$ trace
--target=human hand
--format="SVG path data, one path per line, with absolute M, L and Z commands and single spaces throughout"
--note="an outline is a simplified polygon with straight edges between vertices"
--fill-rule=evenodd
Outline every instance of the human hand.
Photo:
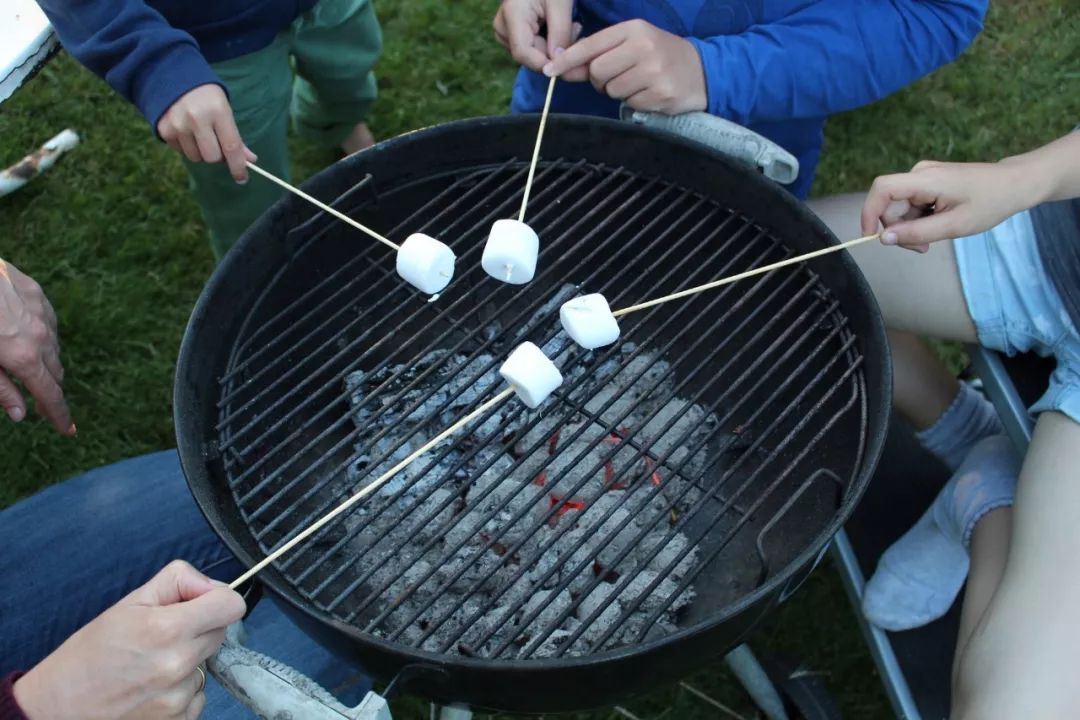
M 707 110 L 707 92 L 703 67 L 696 48 L 686 39 L 662 30 L 642 20 L 630 20 L 609 27 L 572 44 L 541 69 L 547 76 L 556 75 L 568 80 L 575 80 L 575 74 L 584 71 L 596 90 L 618 100 L 622 100 L 635 109 L 673 114 Z
M 573 0 L 502 0 L 493 22 L 493 28 L 498 42 L 510 51 L 515 61 L 538 73 L 555 55 L 556 49 L 568 47 L 581 31 L 581 25 L 572 22 L 572 12 Z M 583 70 L 578 80 L 586 79 Z M 545 36 L 539 33 L 546 27 Z
M 35 400 L 37 411 L 51 422 L 60 433 L 74 435 L 76 430 L 61 389 L 64 377 L 64 370 L 59 358 L 56 315 L 40 286 L 14 266 L 0 259 L 0 404 L 14 422 L 20 422 L 26 415 L 26 401 L 8 374 L 19 380 Z
M 242 184 L 248 181 L 246 162 L 253 162 L 258 158 L 243 142 L 239 134 L 229 102 L 222 88 L 215 84 L 204 84 L 187 92 L 169 107 L 157 123 L 157 132 L 164 141 L 193 162 L 219 163 L 224 159 L 234 180 Z
M 897 245 L 925 252 L 930 243 L 951 238 L 963 237 L 987 230 L 1034 203 L 1027 191 L 1037 185 L 1026 178 L 1027 168 L 1024 163 L 1005 160 L 997 163 L 946 163 L 926 160 L 916 164 L 910 172 L 879 177 L 874 182 L 865 201 L 861 216 L 862 231 L 866 234 L 873 234 L 883 227 L 882 242 L 887 245 Z
M 74 634 L 54 652 L 14 684 L 15 699 L 30 720 L 61 718 L 68 720 L 123 720 L 196 719 L 206 701 L 203 694 L 204 674 L 195 668 L 220 648 L 226 626 L 242 618 L 246 604 L 239 594 L 206 578 L 185 562 L 173 561 L 153 578 Z

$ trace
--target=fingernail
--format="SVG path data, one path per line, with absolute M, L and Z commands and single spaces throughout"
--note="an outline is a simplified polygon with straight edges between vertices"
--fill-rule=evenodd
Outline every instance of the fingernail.
M 898 242 L 898 238 L 895 232 L 886 232 L 881 235 L 881 240 L 882 244 L 887 245 L 896 245 Z
M 246 185 L 248 182 L 248 178 L 246 177 L 241 179 L 236 180 L 237 185 Z
M 23 409 L 19 407 L 14 407 L 6 409 L 10 418 L 15 422 L 19 422 L 23 420 L 25 413 Z
M 930 249 L 929 246 L 923 245 L 925 246 L 920 246 L 915 248 L 920 254 L 924 254 L 928 253 L 929 249 Z
M 554 74 L 554 65 L 550 62 L 543 66 L 542 71 L 543 74 L 548 77 L 552 77 Z
M 562 55 L 565 51 L 565 49 L 561 47 L 556 47 L 555 51 L 555 55 L 557 56 Z

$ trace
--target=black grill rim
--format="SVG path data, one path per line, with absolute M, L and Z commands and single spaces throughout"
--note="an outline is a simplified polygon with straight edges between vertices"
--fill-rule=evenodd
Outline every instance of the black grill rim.
M 878 305 L 858 267 L 847 253 L 837 253 L 831 259 L 842 264 L 871 317 L 870 334 L 859 339 L 878 348 L 882 356 L 877 368 L 882 386 L 876 415 L 867 409 L 868 429 L 861 466 L 831 520 L 815 539 L 765 583 L 707 619 L 663 637 L 579 656 L 529 659 L 489 659 L 435 653 L 360 633 L 358 629 L 314 608 L 295 593 L 288 582 L 272 565 L 258 576 L 296 611 L 357 641 L 413 663 L 440 666 L 459 666 L 476 670 L 561 670 L 602 665 L 610 661 L 644 655 L 718 627 L 744 614 L 769 595 L 789 595 L 804 578 L 803 568 L 815 566 L 862 496 L 880 456 L 891 409 L 892 368 L 888 358 L 888 343 Z M 196 303 L 182 340 L 175 378 L 174 416 L 181 466 L 197 504 L 217 534 L 243 565 L 250 567 L 262 558 L 253 555 L 226 529 L 223 513 L 228 509 L 218 506 L 209 490 L 214 483 L 209 465 L 211 452 L 195 429 L 199 395 L 217 388 L 197 388 L 188 383 L 189 367 L 200 353 L 199 336 L 206 332 L 212 297 L 230 297 L 229 282 L 249 274 L 261 255 L 257 246 L 269 226 L 279 221 L 293 228 L 319 213 L 289 194 L 277 202 L 246 233 L 219 265 Z M 777 186 L 748 166 L 700 144 L 670 134 L 603 118 L 552 114 L 545 132 L 555 135 L 565 128 L 593 130 L 624 142 L 648 135 L 652 142 L 700 155 L 733 169 L 754 192 L 767 196 L 816 230 L 817 246 L 839 243 L 825 225 L 790 194 L 777 191 Z M 461 120 L 403 134 L 340 162 L 357 165 L 377 153 L 399 153 L 413 143 L 440 136 L 524 126 L 535 133 L 537 115 L 511 115 Z M 329 183 L 321 172 L 301 185 L 309 194 L 326 198 Z M 207 405 L 216 408 L 216 398 Z

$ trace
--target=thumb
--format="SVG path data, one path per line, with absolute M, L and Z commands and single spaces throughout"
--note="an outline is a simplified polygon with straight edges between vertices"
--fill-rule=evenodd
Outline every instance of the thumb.
M 246 605 L 242 596 L 226 587 L 218 585 L 211 590 L 191 600 L 175 604 L 163 609 L 176 617 L 179 624 L 189 630 L 192 638 L 214 631 L 223 629 L 242 618 L 246 611 Z
M 185 561 L 175 560 L 164 568 L 148 582 L 131 593 L 128 597 L 137 604 L 153 606 L 166 606 L 195 599 L 219 587 L 219 585 L 198 571 Z
M 15 385 L 4 372 L 0 369 L 0 406 L 5 410 L 12 421 L 19 422 L 26 417 L 26 407 L 25 400 Z
M 939 214 L 935 214 L 914 220 L 901 222 L 890 226 L 882 233 L 881 240 L 883 244 L 908 247 L 923 246 L 938 241 L 953 238 L 958 235 L 959 222 L 955 211 L 946 211 Z

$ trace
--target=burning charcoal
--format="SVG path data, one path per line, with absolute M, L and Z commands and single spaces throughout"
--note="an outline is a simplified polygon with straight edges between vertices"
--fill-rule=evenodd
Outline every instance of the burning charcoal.
M 499 219 L 493 225 L 484 248 L 481 260 L 482 269 L 492 277 L 502 282 L 519 285 L 531 281 L 535 273 L 539 248 L 539 240 L 537 234 L 525 223 L 511 219 Z
M 559 593 L 552 591 L 542 590 L 533 595 L 523 609 L 525 618 L 531 617 L 534 613 L 538 613 L 534 619 L 529 623 L 529 627 L 537 632 L 547 628 L 565 611 L 569 609 L 572 603 L 572 599 L 569 591 L 565 590 Z
M 578 609 L 578 617 L 580 622 L 586 626 L 581 638 L 589 647 L 594 647 L 599 640 L 611 627 L 617 623 L 622 615 L 622 605 L 616 600 L 609 600 L 607 595 L 602 592 L 598 595 L 598 591 L 610 592 L 610 585 L 600 585 L 582 604 Z M 593 613 L 598 611 L 600 613 L 593 619 Z
M 578 291 L 566 285 L 525 323 L 519 323 L 500 343 L 549 336 L 544 347 L 563 369 L 566 384 L 584 383 L 572 396 L 590 399 L 585 412 L 564 418 L 562 410 L 537 417 L 511 402 L 484 422 L 474 421 L 463 433 L 438 445 L 346 517 L 346 528 L 357 533 L 346 550 L 373 569 L 356 601 L 383 587 L 362 617 L 393 609 L 376 633 L 391 633 L 422 607 L 432 606 L 399 637 L 414 646 L 429 628 L 434 634 L 422 643 L 428 651 L 446 647 L 488 658 L 505 642 L 509 654 L 524 647 L 591 585 L 597 586 L 537 647 L 533 656 L 548 656 L 562 649 L 583 618 L 595 609 L 600 616 L 567 651 L 569 655 L 589 651 L 649 584 L 690 542 L 681 532 L 666 538 L 671 526 L 669 501 L 688 489 L 675 467 L 684 462 L 683 475 L 696 478 L 717 448 L 689 450 L 716 428 L 716 416 L 673 396 L 675 379 L 667 362 L 647 353 L 628 358 L 637 348 L 626 342 L 615 359 L 592 363 L 597 354 L 561 350 L 571 340 L 558 329 L 557 310 Z M 354 373 L 345 379 L 356 427 L 360 429 L 357 452 L 339 491 L 346 492 L 375 477 L 484 399 L 500 382 L 492 354 L 473 357 L 434 349 L 410 367 L 387 366 L 371 373 Z M 673 600 L 648 631 L 648 636 L 673 632 L 678 610 L 693 599 L 692 587 L 672 598 L 684 574 L 692 569 L 699 553 L 693 548 L 670 576 L 660 581 L 610 641 L 612 645 L 636 640 L 650 612 Z M 700 492 L 690 488 L 678 510 L 697 502 Z M 513 432 L 519 458 L 511 455 L 503 438 Z M 554 525 L 542 520 L 566 496 Z M 541 616 L 524 628 L 521 623 L 532 609 Z M 646 561 L 647 553 L 663 543 L 656 559 Z M 614 590 L 624 579 L 629 585 L 615 597 Z M 666 432 L 662 427 L 683 412 Z M 647 461 L 635 447 L 651 452 Z M 376 434 L 386 435 L 367 449 Z M 429 472 L 422 470 L 443 455 Z
M 552 632 L 544 641 L 540 646 L 533 651 L 533 657 L 540 658 L 544 658 L 553 657 L 561 646 L 567 642 L 572 633 L 571 631 L 560 628 Z

